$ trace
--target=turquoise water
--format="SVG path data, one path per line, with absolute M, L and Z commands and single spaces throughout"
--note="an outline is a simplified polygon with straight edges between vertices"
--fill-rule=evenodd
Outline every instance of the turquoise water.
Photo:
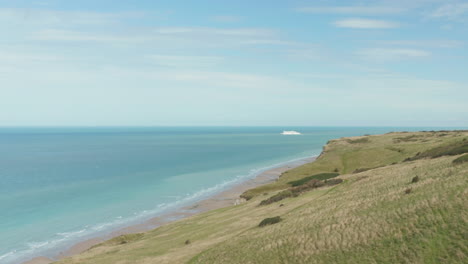
M 215 128 L 167 128 L 0 128 L 0 263 L 15 263 L 39 255 L 52 256 L 80 240 L 107 233 L 117 228 L 136 223 L 221 191 L 233 184 L 254 177 L 258 172 L 287 161 L 320 154 L 323 145 L 331 138 L 368 134 L 377 134 L 393 131 L 429 129 L 425 128 L 314 128 L 307 127 Z M 279 134 L 283 130 L 293 129 L 302 132 L 302 136 L 283 136 Z

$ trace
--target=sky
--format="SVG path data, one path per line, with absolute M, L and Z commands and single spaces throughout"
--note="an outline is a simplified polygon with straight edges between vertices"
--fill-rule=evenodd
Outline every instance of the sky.
M 275 0 L 223 1 L 208 0 L 178 1 L 82 0 L 78 1 L 52 0 L 31 1 L 21 0 L 0 0 L 0 126 L 305 126 L 468 126 L 468 1 L 454 0 L 294 1 Z

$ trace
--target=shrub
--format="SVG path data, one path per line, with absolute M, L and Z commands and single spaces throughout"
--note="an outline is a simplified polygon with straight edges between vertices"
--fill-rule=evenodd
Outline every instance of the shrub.
M 282 200 L 287 198 L 296 196 L 298 195 L 294 194 L 291 190 L 285 190 L 265 200 L 261 201 L 259 205 L 268 205 Z
M 408 135 L 410 136 L 402 137 L 394 138 L 393 141 L 394 143 L 407 142 L 411 142 L 418 141 L 418 138 L 423 136 L 419 135 Z
M 281 222 L 279 221 L 283 221 L 282 220 L 280 216 L 275 216 L 277 217 L 266 218 L 259 223 L 259 227 L 263 227 L 269 225 L 275 224 Z
M 462 141 L 458 141 L 447 145 L 439 146 L 417 154 L 413 157 L 408 160 L 416 160 L 426 158 L 436 158 L 444 156 L 450 156 L 468 153 L 468 142 Z
M 111 239 L 101 244 L 96 245 L 96 246 L 101 245 L 118 245 L 125 244 L 140 240 L 144 235 L 143 233 L 136 233 L 134 234 L 128 234 L 119 236 Z
M 419 176 L 415 176 L 414 178 L 413 176 L 411 183 L 415 183 L 419 181 Z
M 244 193 L 240 195 L 240 198 L 242 198 L 248 201 L 252 199 L 254 196 L 253 194 L 249 194 L 248 192 L 244 192 Z
M 341 179 L 328 179 L 330 180 L 325 180 L 324 184 L 325 183 L 328 186 L 336 185 L 341 183 L 344 181 Z
M 402 153 L 404 150 L 400 148 L 392 147 L 386 147 L 386 149 L 397 152 Z
M 354 139 L 347 139 L 346 141 L 351 144 L 354 144 L 365 143 L 369 142 L 369 139 L 366 137 L 362 138 Z
M 468 154 L 466 154 L 464 155 L 459 157 L 454 160 L 453 159 L 453 164 L 460 164 L 468 162 Z
M 299 180 L 288 182 L 288 184 L 290 184 L 294 187 L 299 186 L 305 184 L 314 179 L 319 180 L 324 180 L 329 179 L 334 177 L 339 176 L 339 173 L 333 172 L 331 173 L 323 173 L 317 174 L 310 176 L 305 177 Z
M 380 168 L 385 166 L 386 165 L 381 165 L 383 166 L 379 166 L 370 168 L 358 168 L 353 171 L 353 175 L 355 173 L 358 173 L 374 169 Z
M 190 240 L 186 240 L 185 243 L 185 245 L 187 245 L 191 244 L 191 241 Z
M 367 171 L 373 169 L 371 168 L 358 168 L 354 170 L 353 173 L 353 174 L 362 172 Z
M 410 194 L 412 192 L 412 188 L 409 188 L 405 190 L 405 194 Z

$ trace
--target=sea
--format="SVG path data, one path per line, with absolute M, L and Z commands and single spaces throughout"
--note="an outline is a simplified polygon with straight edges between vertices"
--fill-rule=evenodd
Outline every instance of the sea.
M 356 127 L 51 127 L 2 127 L 0 131 L 0 263 L 19 263 L 37 256 L 53 257 L 78 242 L 104 235 L 121 228 L 140 223 L 151 218 L 177 209 L 223 191 L 233 185 L 252 178 L 264 171 L 298 159 L 319 155 L 327 141 L 335 138 L 401 131 L 431 130 L 435 128 Z M 281 135 L 282 130 L 298 130 L 302 135 Z

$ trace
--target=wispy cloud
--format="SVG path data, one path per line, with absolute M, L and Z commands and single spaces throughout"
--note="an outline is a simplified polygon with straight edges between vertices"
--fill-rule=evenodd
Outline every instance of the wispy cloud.
M 468 13 L 468 3 L 464 2 L 459 2 L 455 3 L 451 3 L 443 5 L 438 8 L 431 13 L 430 12 L 429 17 L 434 18 L 446 19 L 451 20 L 456 20 L 461 18 L 466 14 Z
M 376 43 L 393 46 L 414 46 L 419 47 L 440 48 L 457 48 L 462 47 L 464 46 L 464 42 L 456 40 L 391 40 L 387 41 L 376 41 Z
M 427 51 L 418 49 L 400 49 L 378 48 L 371 48 L 369 49 L 364 49 L 357 52 L 356 54 L 363 59 L 378 62 L 398 61 L 401 60 L 419 58 L 430 57 L 431 53 Z
M 336 27 L 345 28 L 366 29 L 378 29 L 395 28 L 400 26 L 399 23 L 383 20 L 366 19 L 358 18 L 353 18 L 349 19 L 345 19 L 336 21 L 333 23 Z
M 198 27 L 159 27 L 155 28 L 149 28 L 142 30 L 111 32 L 103 30 L 81 30 L 83 31 L 56 29 L 54 28 L 35 31 L 29 35 L 29 40 L 52 41 L 83 42 L 111 42 L 113 45 L 134 43 L 151 44 L 160 47 L 191 47 L 200 46 L 205 48 L 210 47 L 225 47 L 242 46 L 265 45 L 294 45 L 294 43 L 283 40 L 276 31 L 268 29 L 256 28 L 234 28 Z
M 140 35 L 115 35 L 102 33 L 85 32 L 69 30 L 53 29 L 46 29 L 35 32 L 31 34 L 30 38 L 34 40 L 60 41 L 90 42 L 137 42 L 146 41 L 150 39 L 149 37 Z
M 148 57 L 151 61 L 153 63 L 157 65 L 162 66 L 174 68 L 201 68 L 212 67 L 220 64 L 225 58 L 218 56 L 199 56 L 165 55 L 149 55 Z
M 0 8 L 0 21 L 4 20 L 10 23 L 30 23 L 36 25 L 58 25 L 62 26 L 73 25 L 85 25 L 108 24 L 119 22 L 120 20 L 128 18 L 137 18 L 141 17 L 145 14 L 141 12 L 108 13 L 98 12 L 68 11 L 62 11 L 43 9 L 32 9 L 10 8 Z
M 382 15 L 397 14 L 406 11 L 406 9 L 400 7 L 384 6 L 314 6 L 312 7 L 306 7 L 296 8 L 295 10 L 299 12 L 307 13 L 320 14 L 336 14 L 357 15 Z
M 191 34 L 202 35 L 208 35 L 239 36 L 244 36 L 253 37 L 251 36 L 260 37 L 270 37 L 276 34 L 274 30 L 258 28 L 231 28 L 227 29 L 223 28 L 205 27 L 161 27 L 153 30 L 154 33 L 169 35 L 187 35 Z
M 30 53 L 7 52 L 0 52 L 0 60 L 3 64 L 8 62 L 9 63 L 35 62 L 55 62 L 64 60 L 64 56 L 46 54 Z

